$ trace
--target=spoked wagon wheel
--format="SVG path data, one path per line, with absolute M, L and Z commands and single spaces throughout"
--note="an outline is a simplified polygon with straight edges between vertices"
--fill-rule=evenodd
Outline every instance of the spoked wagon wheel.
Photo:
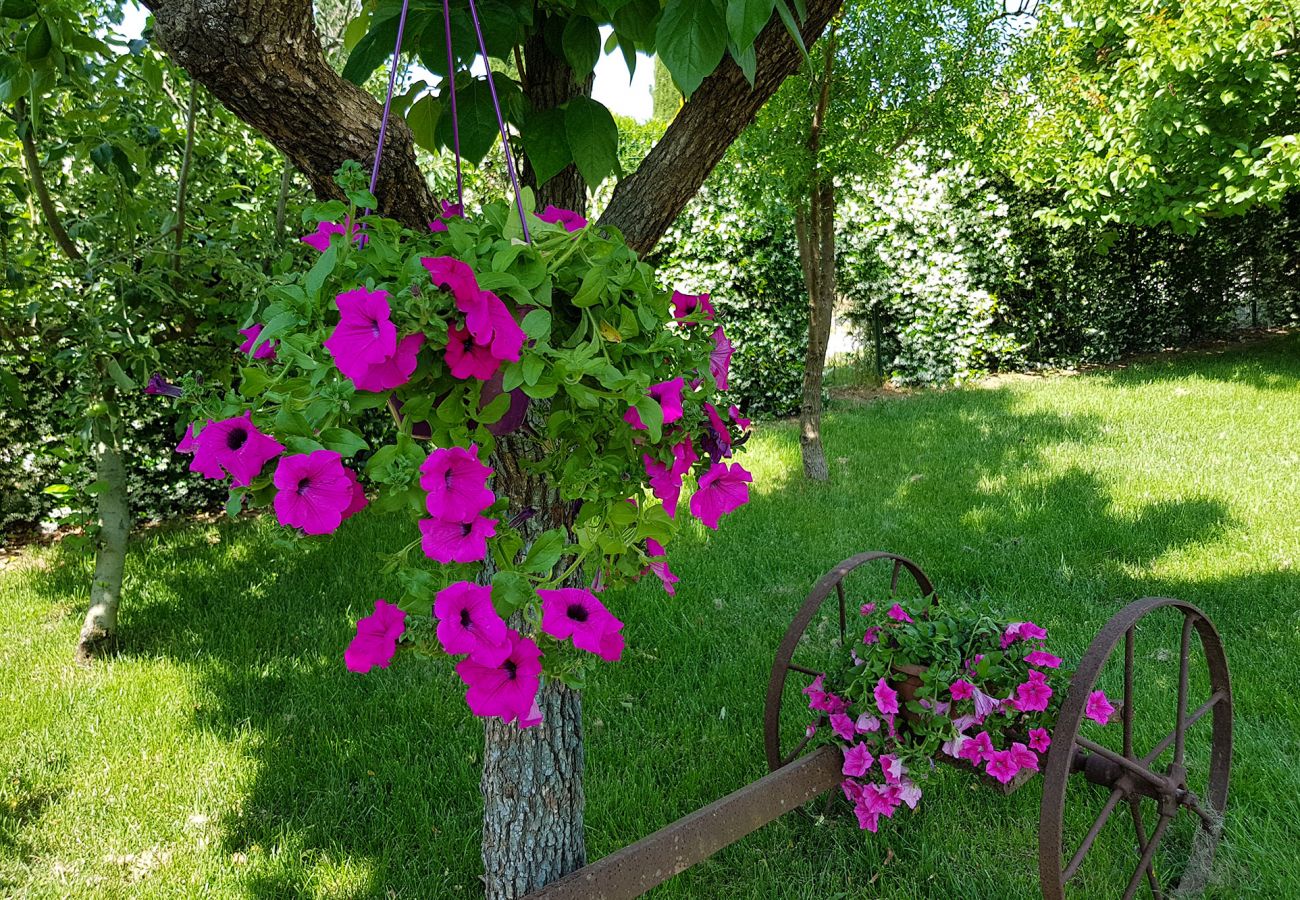
M 765 711 L 765 751 L 770 770 L 775 770 L 799 757 L 812 738 L 803 729 L 814 720 L 802 691 L 835 660 L 843 658 L 845 641 L 859 639 L 863 629 L 849 627 L 859 616 L 861 604 L 911 597 L 931 597 L 934 589 L 924 572 L 914 562 L 891 553 L 865 552 L 841 562 L 817 582 L 791 622 L 778 649 L 769 683 Z
M 1143 598 L 1120 610 L 1092 641 L 1077 670 L 1059 714 L 1046 764 L 1040 814 L 1039 871 L 1045 900 L 1062 900 L 1070 887 L 1088 895 L 1112 894 L 1118 870 L 1126 880 L 1123 897 L 1128 900 L 1141 891 L 1159 899 L 1175 889 L 1182 896 L 1204 887 L 1221 833 L 1228 791 L 1232 732 L 1232 701 L 1227 664 L 1219 635 L 1200 609 L 1172 598 Z M 1122 690 L 1118 729 L 1084 721 L 1090 696 L 1104 686 L 1110 698 Z M 1127 806 L 1130 827 L 1106 826 L 1119 806 Z M 1113 849 L 1127 845 L 1130 856 Z

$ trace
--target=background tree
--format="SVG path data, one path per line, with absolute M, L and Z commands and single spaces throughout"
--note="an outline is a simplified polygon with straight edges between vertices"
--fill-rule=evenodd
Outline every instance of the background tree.
M 600 223 L 622 230 L 632 248 L 643 253 L 651 248 L 754 114 L 799 62 L 801 49 L 788 32 L 800 31 L 803 44 L 814 41 L 838 6 L 838 0 L 813 0 L 797 14 L 782 2 L 670 0 L 635 3 L 484 3 L 479 6 L 489 56 L 514 62 L 519 79 L 496 79 L 506 117 L 518 126 L 525 151 L 524 180 L 537 186 L 539 201 L 582 211 L 587 189 L 617 170 L 617 127 L 607 111 L 589 99 L 592 68 L 600 51 L 599 26 L 611 25 L 617 45 L 632 60 L 636 50 L 659 53 L 688 100 L 651 154 L 615 190 Z M 377 142 L 382 110 L 367 93 L 336 75 L 325 62 L 308 0 L 233 0 L 217 4 L 195 0 L 150 0 L 158 36 L 170 56 L 287 154 L 321 197 L 340 197 L 331 175 L 347 159 L 368 160 Z M 483 851 L 488 897 L 515 897 L 564 874 L 584 862 L 581 721 L 578 694 L 560 685 L 548 684 L 538 698 L 547 726 L 525 731 L 488 724 L 482 785 L 485 805 Z M 448 143 L 450 80 L 445 78 L 432 99 L 414 101 L 405 122 L 390 127 L 377 189 L 380 210 L 414 227 L 424 227 L 439 211 L 416 164 L 412 127 L 442 144 Z M 486 152 L 494 126 L 487 81 L 470 77 L 468 67 L 476 52 L 466 5 L 451 4 L 462 148 L 471 160 Z M 520 507 L 540 510 L 529 522 L 535 532 L 572 526 L 571 507 L 528 474 L 528 457 L 540 451 L 535 444 L 502 440 L 496 453 L 497 489 Z M 401 6 L 382 1 L 366 12 L 368 29 L 351 54 L 343 75 L 359 83 L 391 53 Z M 436 75 L 447 75 L 441 8 L 413 2 L 406 46 Z
M 830 476 L 821 441 L 823 375 L 836 298 L 836 184 L 852 181 L 854 190 L 864 190 L 886 173 L 901 149 L 921 141 L 934 149 L 962 145 L 970 152 L 983 138 L 992 118 L 969 113 L 1001 90 L 998 81 L 1011 42 L 1035 8 L 1031 1 L 1008 7 L 1003 0 L 937 0 L 918 3 L 893 0 L 860 0 L 848 4 L 798 76 L 787 82 L 764 111 L 745 144 L 760 161 L 753 167 L 795 211 L 800 259 L 807 293 L 808 334 L 800 415 L 800 437 L 805 476 L 824 481 Z

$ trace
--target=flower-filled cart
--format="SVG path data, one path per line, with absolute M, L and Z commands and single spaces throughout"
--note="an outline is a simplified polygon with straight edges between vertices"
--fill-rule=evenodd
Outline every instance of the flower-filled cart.
M 1003 622 L 939 601 L 929 579 L 916 563 L 895 554 L 869 551 L 845 560 L 821 578 L 801 605 L 777 650 L 766 697 L 764 739 L 770 774 L 531 895 L 546 899 L 635 897 L 778 817 L 796 810 L 820 820 L 838 806 L 851 809 L 861 827 L 874 832 L 903 808 L 917 810 L 924 782 L 942 762 L 1009 794 L 1040 773 L 1043 777 L 1039 822 L 1039 879 L 1047 900 L 1079 895 L 1153 896 L 1188 895 L 1205 886 L 1223 829 L 1231 758 L 1232 696 L 1222 641 L 1206 615 L 1191 604 L 1171 598 L 1142 598 L 1117 611 L 1092 640 L 1071 673 L 1047 645 L 1047 630 L 1032 622 Z

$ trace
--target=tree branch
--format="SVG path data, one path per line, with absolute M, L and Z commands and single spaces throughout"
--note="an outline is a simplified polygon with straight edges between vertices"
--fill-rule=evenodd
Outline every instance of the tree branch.
M 70 261 L 79 262 L 85 258 L 66 230 L 50 195 L 42 173 L 39 156 L 33 135 L 34 123 L 26 116 L 26 100 L 20 97 L 16 103 L 14 119 L 20 138 L 24 159 L 32 189 L 36 195 L 46 224 L 59 247 Z
M 382 112 L 381 105 L 360 88 L 342 79 L 326 61 L 313 17 L 311 0 L 144 0 L 155 15 L 157 37 L 169 56 L 241 119 L 256 128 L 308 178 L 315 193 L 322 198 L 343 198 L 332 176 L 345 160 L 373 160 Z M 377 189 L 380 210 L 413 228 L 423 228 L 435 214 L 432 197 L 416 162 L 413 137 L 401 116 L 390 121 Z
M 632 248 L 642 254 L 648 252 L 691 199 L 730 146 L 787 77 L 799 68 L 804 56 L 777 19 L 768 24 L 755 43 L 758 71 L 753 89 L 729 56 L 702 84 L 681 109 L 661 139 L 635 172 L 618 185 L 599 223 L 620 228 Z M 805 47 L 812 46 L 841 5 L 843 0 L 808 0 L 808 16 L 800 28 Z

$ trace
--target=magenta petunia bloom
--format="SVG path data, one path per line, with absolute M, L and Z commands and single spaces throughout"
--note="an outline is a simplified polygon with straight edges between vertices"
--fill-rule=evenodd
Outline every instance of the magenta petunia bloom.
M 446 652 L 453 655 L 465 653 L 482 665 L 495 667 L 501 665 L 510 652 L 506 625 L 491 603 L 491 586 L 462 581 L 451 584 L 436 594 L 432 613 L 437 620 L 437 638 Z
M 1010 624 L 1004 632 L 1001 643 L 1001 648 L 1005 649 L 1017 640 L 1045 640 L 1047 636 L 1046 630 L 1031 622 L 1019 622 Z
M 973 737 L 966 740 L 962 745 L 958 753 L 959 757 L 968 761 L 973 765 L 977 765 L 995 751 L 989 733 L 984 731 Z
M 855 735 L 855 731 L 853 721 L 849 716 L 842 712 L 835 712 L 830 714 L 829 720 L 833 733 L 842 739 L 847 741 L 853 739 Z
M 284 451 L 283 445 L 259 431 L 251 424 L 251 409 L 241 416 L 208 423 L 196 439 L 194 456 L 189 468 L 209 479 L 223 478 L 222 470 L 230 474 L 233 486 L 247 486 L 260 472 L 266 463 Z
M 197 439 L 193 432 L 194 426 L 192 422 L 187 427 L 185 432 L 182 438 L 176 447 L 175 452 L 183 454 L 193 453 L 197 445 Z M 221 477 L 220 475 L 215 477 Z
M 487 539 L 496 535 L 495 528 L 498 521 L 479 515 L 469 522 L 461 522 L 439 519 L 422 519 L 417 523 L 422 535 L 421 546 L 426 556 L 444 564 L 481 562 L 487 554 Z
M 1013 780 L 1020 768 L 1010 750 L 994 750 L 988 756 L 986 767 L 986 772 L 1002 784 L 1006 784 Z
M 484 381 L 491 379 L 496 373 L 500 365 L 500 360 L 492 355 L 491 349 L 476 342 L 473 336 L 468 330 L 460 329 L 449 323 L 448 328 L 448 338 L 444 358 L 453 377 L 463 380 L 473 378 Z
M 873 692 L 877 708 L 883 715 L 890 716 L 898 714 L 899 710 L 898 693 L 890 687 L 884 678 L 880 678 Z
M 466 326 L 479 345 L 487 347 L 490 353 L 495 359 L 503 361 L 518 361 L 527 336 L 503 301 L 492 291 L 480 291 L 475 304 L 467 308 L 458 305 L 466 314 Z
M 1115 709 L 1102 690 L 1090 692 L 1085 708 L 1085 715 L 1103 726 L 1107 724 Z
M 914 620 L 909 616 L 899 603 L 895 603 L 887 612 L 887 616 L 891 619 L 903 623 L 913 623 Z
M 653 539 L 647 539 L 647 554 L 650 560 L 646 570 L 653 572 L 660 579 L 667 594 L 674 597 L 676 592 L 674 585 L 679 581 L 679 577 L 674 574 L 669 567 L 665 549 L 659 542 Z
M 878 732 L 880 728 L 880 722 L 878 718 L 865 712 L 860 714 L 855 722 L 855 728 L 858 733 L 871 733 Z
M 662 423 L 666 425 L 680 420 L 683 414 L 682 403 L 682 393 L 685 387 L 684 378 L 678 378 L 652 385 L 648 392 L 650 397 L 659 402 L 662 410 Z M 630 424 L 634 430 L 647 430 L 638 410 L 633 405 L 624 413 L 624 420 Z
M 860 614 L 864 615 L 864 616 L 873 614 L 877 607 L 876 602 L 868 602 L 860 606 Z
M 1041 650 L 1034 650 L 1025 656 L 1025 661 L 1032 665 L 1048 668 L 1059 668 L 1062 662 L 1061 658 L 1045 651 Z
M 356 634 L 344 653 L 345 665 L 350 672 L 367 673 L 374 667 L 387 668 L 395 652 L 396 645 L 405 629 L 406 613 L 396 606 L 380 599 L 375 601 L 374 613 L 359 620 L 356 625 Z
M 743 432 L 749 430 L 751 423 L 751 419 L 743 417 L 739 408 L 734 404 L 729 406 L 729 414 L 738 427 Z
M 1037 754 L 1031 750 L 1023 743 L 1016 742 L 1011 745 L 1010 751 L 1013 761 L 1016 763 L 1018 770 L 1028 769 L 1034 771 L 1038 771 L 1039 767 L 1039 762 Z
M 552 590 L 540 589 L 536 592 L 542 600 L 542 631 L 558 640 L 571 639 L 575 647 L 595 654 L 608 662 L 620 659 L 624 644 L 623 636 L 619 633 L 623 625 L 590 591 L 576 588 L 562 588 Z
M 392 356 L 365 368 L 363 372 L 350 376 L 358 390 L 373 392 L 381 392 L 395 389 L 407 383 L 418 365 L 418 355 L 425 339 L 424 334 L 418 332 L 406 336 L 398 341 L 395 352 Z
M 728 390 L 729 369 L 734 350 L 734 346 L 730 340 L 726 338 L 723 326 L 718 326 L 713 333 L 714 347 L 710 354 L 709 367 L 718 389 L 722 391 Z
M 881 626 L 870 626 L 865 631 L 863 638 L 863 643 L 869 645 L 877 643 L 879 640 L 879 635 L 881 630 Z
M 540 687 L 541 653 L 535 642 L 512 629 L 506 635 L 507 654 L 498 665 L 485 665 L 471 656 L 455 665 L 457 674 L 467 686 L 466 701 L 473 715 L 483 717 L 500 717 L 504 723 L 516 722 L 521 728 L 537 724 L 542 719 L 535 698 Z
M 974 685 L 962 679 L 959 679 L 950 685 L 950 693 L 954 701 L 958 701 L 968 699 L 973 695 Z
M 732 440 L 728 426 L 722 418 L 712 403 L 704 402 L 703 407 L 715 436 L 717 456 L 724 458 L 728 458 L 732 455 L 731 450 Z
M 464 218 L 464 209 L 462 203 L 452 203 L 443 199 L 441 203 L 442 212 L 437 219 L 427 224 L 431 232 L 438 233 L 447 231 L 447 221 L 453 218 Z
M 714 320 L 714 309 L 711 303 L 709 292 L 698 295 L 690 295 L 674 290 L 672 297 L 673 310 L 674 318 L 680 321 L 702 310 L 705 320 Z M 685 324 L 694 324 L 692 321 Z
M 1027 681 L 1019 685 L 1016 690 L 1016 698 L 1011 704 L 1020 712 L 1036 712 L 1046 710 L 1053 692 L 1041 672 L 1031 670 Z
M 559 208 L 553 205 L 548 205 L 543 211 L 537 214 L 537 218 L 544 222 L 561 225 L 570 233 L 583 229 L 588 224 L 587 219 L 575 212 Z
M 487 481 L 494 471 L 478 459 L 476 444 L 467 449 L 458 447 L 435 449 L 420 467 L 420 486 L 426 493 L 426 508 L 434 518 L 452 522 L 471 522 L 495 501 L 495 495 L 487 486 Z
M 342 522 L 344 513 L 354 502 L 353 481 L 348 478 L 339 453 L 327 450 L 320 450 L 305 454 L 288 455 L 281 458 L 274 473 L 273 481 L 278 490 L 273 501 L 279 524 L 300 528 L 308 534 L 316 535 L 333 533 Z
M 663 502 L 664 509 L 671 519 L 675 516 L 682 485 L 682 479 L 698 459 L 691 441 L 688 437 L 670 447 L 673 459 L 671 463 L 662 463 L 643 453 L 643 462 L 647 475 L 648 482 L 654 495 Z
M 317 230 L 300 238 L 303 243 L 322 253 L 329 249 L 332 236 L 344 234 L 347 230 L 344 224 L 322 221 L 317 224 Z M 354 234 L 359 230 L 360 224 L 354 224 L 352 229 Z
M 364 509 L 368 504 L 364 488 L 354 471 L 345 467 L 344 472 L 351 486 L 351 497 L 348 505 L 341 514 L 344 521 Z
M 1051 739 L 1047 730 L 1043 728 L 1038 728 L 1029 731 L 1029 747 L 1036 751 L 1043 753 L 1047 751 L 1051 744 Z
M 749 501 L 748 484 L 752 482 L 752 475 L 738 463 L 727 464 L 718 463 L 711 466 L 708 472 L 699 479 L 698 488 L 690 499 L 690 511 L 707 526 L 716 530 L 720 517 L 733 511 Z
M 176 398 L 183 396 L 183 391 L 179 386 L 169 382 L 162 374 L 154 372 L 151 376 L 144 390 L 146 395 L 161 395 Z
M 430 258 L 421 258 L 421 263 L 429 273 L 433 284 L 450 291 L 457 303 L 472 303 L 476 301 L 479 291 L 477 281 L 473 271 L 469 265 L 453 257 L 445 256 Z
M 903 775 L 908 771 L 900 758 L 892 754 L 884 754 L 879 757 L 880 766 L 885 776 L 887 782 L 891 784 L 897 784 L 901 783 Z
M 982 722 L 986 717 L 996 712 L 1000 705 L 1000 701 L 996 698 L 984 692 L 979 688 L 975 687 L 972 694 L 975 708 L 975 714 L 978 720 Z
M 382 290 L 372 291 L 360 287 L 353 290 L 340 293 L 334 298 L 340 314 L 339 322 L 324 343 L 341 372 L 354 380 L 368 367 L 381 362 L 394 355 L 397 347 L 396 326 L 391 322 L 387 291 Z
M 279 341 L 268 341 L 264 342 L 254 350 L 254 345 L 263 328 L 260 323 L 256 323 L 238 332 L 247 339 L 238 347 L 239 351 L 249 355 L 254 359 L 274 359 L 276 355 L 276 347 Z

